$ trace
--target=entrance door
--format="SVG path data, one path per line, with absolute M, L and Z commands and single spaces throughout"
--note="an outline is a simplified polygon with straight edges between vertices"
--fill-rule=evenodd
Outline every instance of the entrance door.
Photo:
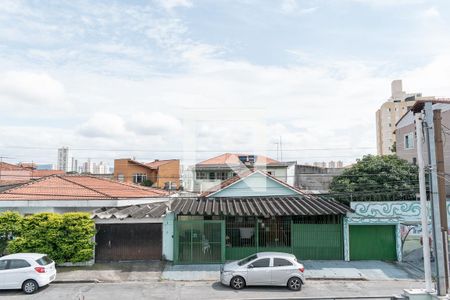
M 97 224 L 96 247 L 96 261 L 114 261 L 137 260 L 157 260 L 161 259 L 162 253 L 162 223 L 141 223 L 139 224 Z
M 395 225 L 352 225 L 349 227 L 350 239 L 350 260 L 380 260 L 393 261 L 397 259 L 396 254 L 396 246 Z

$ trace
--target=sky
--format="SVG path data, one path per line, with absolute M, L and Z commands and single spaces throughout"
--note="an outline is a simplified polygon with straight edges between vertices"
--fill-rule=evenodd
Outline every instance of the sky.
M 0 7 L 0 155 L 3 161 L 20 162 L 55 163 L 59 146 L 68 146 L 79 160 L 111 161 L 115 158 L 134 157 L 142 162 L 154 159 L 181 158 L 186 165 L 226 152 L 255 153 L 282 159 L 276 150 L 281 139 L 283 160 L 305 162 L 340 160 L 349 163 L 365 154 L 376 152 L 375 112 L 390 95 L 390 82 L 402 78 L 405 92 L 422 92 L 426 96 L 450 97 L 450 2 L 427 0 L 253 0 L 218 0 L 42 1 L 2 0 Z

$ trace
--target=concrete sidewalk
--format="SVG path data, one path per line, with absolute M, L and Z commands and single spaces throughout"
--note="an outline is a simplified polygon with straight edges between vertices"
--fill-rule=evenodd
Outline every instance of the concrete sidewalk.
M 220 274 L 220 264 L 206 265 L 175 265 L 159 261 L 148 261 L 145 262 L 97 263 L 90 267 L 58 267 L 57 280 L 55 281 L 60 283 L 81 282 L 155 282 L 160 280 L 181 281 L 215 281 L 219 280 Z M 409 280 L 418 278 L 405 269 L 404 265 L 379 261 L 356 261 L 352 262 L 338 261 L 303 261 L 305 268 L 305 277 L 310 280 L 391 280 Z
M 406 271 L 401 265 L 379 261 L 356 261 L 352 262 L 338 261 L 303 261 L 305 268 L 305 278 L 311 280 L 409 280 L 416 278 Z M 202 281 L 218 281 L 220 274 L 220 265 L 177 265 L 167 264 L 162 274 L 162 279 L 169 280 Z
M 55 283 L 86 282 L 117 282 L 140 281 L 156 281 L 160 280 L 162 270 L 163 270 L 166 262 L 158 261 L 147 261 L 145 262 L 126 262 L 104 263 L 97 263 L 89 267 L 57 267 L 57 277 Z

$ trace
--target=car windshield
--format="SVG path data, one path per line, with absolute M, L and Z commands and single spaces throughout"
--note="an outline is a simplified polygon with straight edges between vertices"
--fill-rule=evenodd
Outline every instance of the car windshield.
M 239 264 L 237 265 L 241 266 L 257 258 L 257 255 L 255 254 L 253 255 L 252 255 L 243 259 L 237 263 Z
M 48 256 L 44 256 L 36 260 L 36 261 L 39 265 L 44 266 L 52 263 L 53 262 Z

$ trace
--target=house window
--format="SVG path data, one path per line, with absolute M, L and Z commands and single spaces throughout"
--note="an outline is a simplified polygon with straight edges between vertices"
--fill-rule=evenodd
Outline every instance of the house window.
M 118 181 L 123 182 L 124 182 L 125 177 L 124 176 L 123 174 L 118 174 L 118 178 L 117 176 Z
M 405 135 L 404 136 L 404 149 L 413 149 L 414 147 L 414 133 L 412 132 Z
M 140 173 L 135 173 L 137 174 L 133 174 L 133 182 L 136 183 L 141 183 L 147 180 L 147 178 L 146 174 Z
M 196 179 L 207 179 L 206 172 L 197 171 L 196 174 Z
M 209 176 L 208 179 L 213 180 L 217 179 L 216 178 L 216 173 L 214 172 L 209 172 Z
M 216 177 L 216 178 L 221 180 L 225 180 L 229 177 L 228 176 L 227 172 L 217 172 Z

